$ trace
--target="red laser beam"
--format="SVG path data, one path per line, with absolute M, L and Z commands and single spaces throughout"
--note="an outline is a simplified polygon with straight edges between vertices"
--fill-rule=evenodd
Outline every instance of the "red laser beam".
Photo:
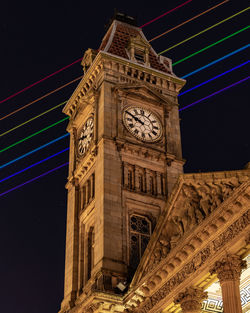
M 142 28 L 161 18 L 166 15 L 178 9 L 192 1 L 193 0 L 189 0 L 172 9 L 166 12 L 150 21 L 146 23 L 139 27 Z
M 4 99 L 0 101 L 0 104 L 14 97 L 23 92 L 40 83 L 53 76 L 67 68 L 75 64 L 76 63 L 80 62 L 83 59 L 81 58 L 64 67 L 54 72 L 38 81 L 37 81 L 30 85 L 15 93 Z
M 205 14 L 206 13 L 207 13 L 223 4 L 229 1 L 230 0 L 226 0 L 208 9 L 193 17 L 170 29 L 160 34 L 149 40 L 149 42 L 151 42 L 174 30 L 179 28 L 180 27 L 193 20 Z

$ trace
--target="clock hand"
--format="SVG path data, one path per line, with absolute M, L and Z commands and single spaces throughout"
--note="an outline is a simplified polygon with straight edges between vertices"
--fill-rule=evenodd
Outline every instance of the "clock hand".
M 144 125 L 144 122 L 143 122 L 138 118 L 129 112 L 128 111 L 124 111 L 136 120 L 134 121 L 137 121 L 143 125 Z

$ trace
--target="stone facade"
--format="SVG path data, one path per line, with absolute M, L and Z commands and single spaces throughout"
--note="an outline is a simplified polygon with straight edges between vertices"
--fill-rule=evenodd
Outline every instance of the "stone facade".
M 106 34 L 98 51 L 88 49 L 83 58 L 84 76 L 63 110 L 70 118 L 67 130 L 70 134 L 69 173 L 67 185 L 68 197 L 64 298 L 61 305 L 60 313 L 135 312 L 177 312 L 194 313 L 201 312 L 202 302 L 206 297 L 205 287 L 212 283 L 217 275 L 222 287 L 225 313 L 240 312 L 239 278 L 245 263 L 241 260 L 249 253 L 250 211 L 250 169 L 236 171 L 193 174 L 183 174 L 183 165 L 178 107 L 178 94 L 185 82 L 173 73 L 170 59 L 158 56 L 148 42 L 140 29 L 125 22 L 114 20 Z M 159 127 L 161 131 L 159 138 L 153 139 Z M 229 293 L 237 295 L 228 302 Z M 130 121 L 125 128 L 124 119 Z

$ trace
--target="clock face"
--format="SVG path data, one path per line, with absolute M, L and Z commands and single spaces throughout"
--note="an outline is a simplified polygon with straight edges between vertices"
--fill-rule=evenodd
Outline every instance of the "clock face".
M 78 151 L 79 155 L 83 156 L 87 151 L 93 138 L 94 124 L 93 118 L 91 116 L 85 123 L 80 133 L 78 141 Z
M 124 124 L 129 132 L 139 139 L 145 142 L 152 142 L 157 141 L 161 137 L 162 133 L 162 127 L 160 121 L 155 114 L 148 110 L 138 107 L 133 107 L 131 106 L 123 111 L 123 120 Z

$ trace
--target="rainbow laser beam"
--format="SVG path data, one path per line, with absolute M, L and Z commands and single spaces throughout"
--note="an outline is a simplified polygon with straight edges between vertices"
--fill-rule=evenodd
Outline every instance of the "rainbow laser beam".
M 42 80 L 37 81 L 30 85 L 15 93 L 0 101 L 0 104 L 14 97 L 23 92 L 28 90 L 34 86 L 42 82 L 55 75 L 64 70 L 81 61 L 83 59 L 81 58 L 80 58 L 71 63 L 48 75 L 41 79 Z M 168 11 L 154 19 L 148 22 L 141 26 L 139 27 L 141 28 L 145 27 L 145 26 L 150 24 L 155 21 L 179 8 L 192 1 L 193 0 L 189 0 L 184 3 Z
M 245 62 L 226 71 L 211 78 L 206 81 L 203 82 L 191 88 L 186 90 L 183 92 L 179 93 L 179 96 L 183 95 L 195 89 L 212 81 L 233 71 L 249 63 L 250 62 L 249 60 Z
M 26 171 L 27 170 L 48 160 L 64 152 L 69 150 L 69 148 L 66 148 L 52 155 L 50 155 L 50 156 L 35 163 L 34 163 L 27 167 L 4 178 L 0 180 L 0 183 L 9 179 L 21 173 Z
M 48 146 L 48 145 L 52 144 L 57 141 L 64 138 L 69 135 L 68 133 L 64 135 L 57 138 L 50 142 L 46 143 L 46 144 L 35 149 L 13 160 L 0 166 L 0 169 L 5 167 L 27 156 L 43 148 Z M 245 78 L 218 91 L 205 97 L 198 100 L 185 107 L 182 108 L 178 111 L 181 111 L 200 102 L 209 98 L 226 90 L 243 82 L 250 78 L 248 77 Z
M 181 77 L 182 78 L 184 79 L 198 72 L 215 64 L 233 55 L 242 51 L 250 46 L 249 44 L 246 45 L 236 50 L 232 51 L 232 52 L 205 65 Z M 0 133 L 0 137 L 5 135 L 28 123 L 43 115 L 44 115 L 57 108 L 66 103 L 68 101 L 65 101 L 57 105 L 46 111 L 45 111 L 38 115 L 30 119 L 25 122 L 20 124 L 1 134 Z M 195 85 L 194 90 L 196 87 Z M 78 77 L 77 79 L 79 79 Z
M 18 185 L 0 194 L 0 196 L 2 196 L 9 193 L 10 192 L 20 188 L 23 186 L 32 182 L 49 174 L 69 164 L 69 162 L 67 162 L 50 170 L 44 173 L 29 180 L 24 182 L 24 183 Z
M 192 1 L 193 0 L 189 0 L 172 9 L 168 11 L 157 17 L 146 23 L 139 27 L 142 28 L 150 24 L 166 15 L 178 9 Z
M 67 133 L 47 143 L 24 154 L 8 162 L 3 164 L 4 165 L 0 165 L 0 169 L 1 169 L 11 164 L 12 164 L 17 161 L 24 158 L 25 157 L 34 153 L 52 144 L 70 135 L 68 134 L 70 133 Z
M 178 43 L 168 48 L 161 52 L 162 53 L 164 53 L 190 40 L 206 32 L 223 23 L 239 15 L 240 14 L 244 13 L 245 11 L 249 10 L 250 7 L 248 7 L 241 11 L 240 11 L 233 15 L 211 26 L 193 35 Z
M 209 95 L 203 98 L 198 100 L 187 106 L 180 109 L 179 111 L 185 110 L 185 109 L 207 99 L 224 91 L 241 83 L 249 79 L 250 77 L 249 75 L 248 77 L 247 77 L 228 86 Z M 52 169 L 51 170 L 40 175 L 19 185 L 16 186 L 0 194 L 0 196 L 2 196 L 23 186 L 40 178 L 60 168 L 69 164 L 68 162 Z M 67 135 L 65 135 L 60 137 L 65 137 L 70 134 L 65 134 Z M 58 140 L 58 139 L 59 138 L 55 139 Z M 40 146 L 39 148 L 41 148 Z
M 69 119 L 69 117 L 65 117 L 67 118 L 64 118 L 38 131 L 18 141 L 6 147 L 1 150 L 0 149 L 0 153 L 1 153 L 21 143 L 41 133 L 61 123 Z
M 81 58 L 64 67 L 54 72 L 38 81 L 37 81 L 30 85 L 15 93 L 0 101 L 0 104 L 12 98 L 25 91 L 26 91 L 36 85 L 42 82 L 55 75 L 69 67 L 81 61 L 83 59 Z
M 246 45 L 226 55 L 207 64 L 206 65 L 199 68 L 181 77 L 182 78 L 184 79 L 203 70 L 204 69 L 209 67 L 229 57 L 244 50 L 250 46 L 250 44 Z
M 0 120 L 4 119 L 14 114 L 36 102 L 40 100 L 61 89 L 81 78 L 83 77 L 81 76 L 56 89 L 33 101 L 10 113 L 0 118 Z M 172 66 L 174 66 L 190 58 L 195 55 L 212 47 L 217 44 L 238 34 L 242 31 L 243 31 L 250 27 L 248 25 L 247 27 L 240 30 L 214 43 L 198 51 L 193 53 L 186 57 L 172 64 Z M 160 52 L 159 55 L 161 54 Z
M 187 20 L 168 30 L 160 34 L 149 40 L 147 41 L 150 42 L 151 42 L 167 34 L 176 29 L 177 29 L 182 26 L 189 22 L 190 22 L 203 15 L 209 12 L 222 5 L 223 4 L 227 3 L 230 0 L 225 0 L 206 10 L 191 18 Z
M 219 40 L 197 51 L 185 57 L 184 58 L 179 60 L 172 64 L 172 66 L 174 66 L 181 63 L 190 58 L 212 47 L 232 37 L 237 35 L 242 32 L 248 29 L 250 27 L 249 25 L 245 27 Z M 159 54 L 161 54 L 160 52 Z
M 17 129 L 22 126 L 23 126 L 32 121 L 50 112 L 55 109 L 56 109 L 66 103 L 68 101 L 65 101 L 53 107 L 48 110 L 45 111 L 38 115 L 37 115 L 34 117 L 14 127 L 0 134 L 0 138 L 1 137 Z
M 203 101 L 218 94 L 227 90 L 230 88 L 231 88 L 243 82 L 247 81 L 250 77 L 250 76 L 248 76 L 243 79 L 221 89 L 211 94 L 196 101 L 178 110 L 181 111 L 182 111 Z

